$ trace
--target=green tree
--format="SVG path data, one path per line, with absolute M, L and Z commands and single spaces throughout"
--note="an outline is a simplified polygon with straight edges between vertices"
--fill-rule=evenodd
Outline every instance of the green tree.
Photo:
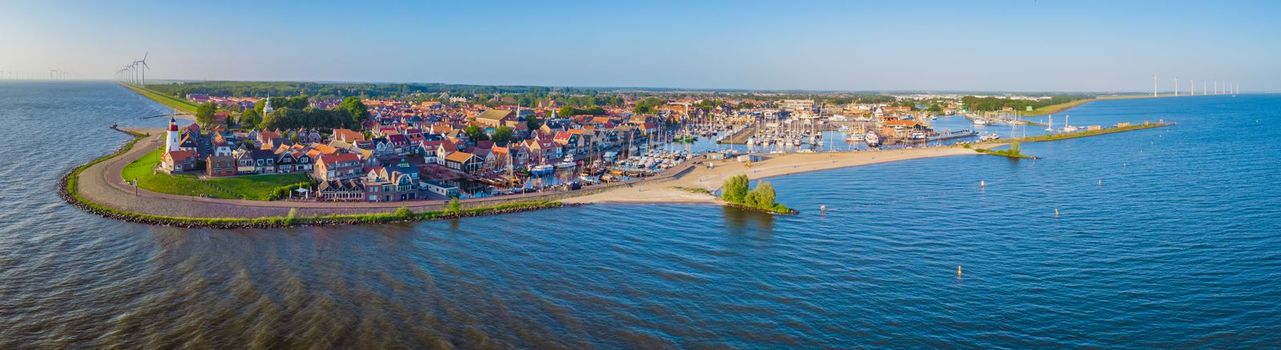
M 737 175 L 729 178 L 724 182 L 722 192 L 722 199 L 730 203 L 743 204 L 748 194 L 749 185 L 749 181 L 746 175 Z
M 475 141 L 487 140 L 489 136 L 485 134 L 483 129 L 475 125 L 470 125 L 464 128 L 464 132 L 470 140 Z
M 563 117 L 569 117 L 577 115 L 604 115 L 608 113 L 601 107 L 597 106 L 584 107 L 582 108 L 570 106 L 566 106 L 559 109 L 558 116 Z
M 246 109 L 241 115 L 237 122 L 241 128 L 246 129 L 252 129 L 257 127 L 261 122 L 262 118 L 258 111 L 251 109 Z
M 393 215 L 401 219 L 408 220 L 413 216 L 413 212 L 406 207 L 399 207 L 394 213 Z
M 746 204 L 760 209 L 773 210 L 775 206 L 776 194 L 771 184 L 767 182 L 760 182 L 748 195 L 749 200 Z
M 494 130 L 492 137 L 493 141 L 501 146 L 505 146 L 514 139 L 514 129 L 510 127 L 505 126 L 501 126 Z
M 535 130 L 541 127 L 542 123 L 538 118 L 534 116 L 531 116 L 527 118 L 526 123 L 527 127 L 531 130 Z
M 353 128 L 358 128 L 369 118 L 370 114 L 366 105 L 362 102 L 360 98 L 353 96 L 349 96 L 344 98 L 337 108 L 339 110 L 343 111 L 347 115 L 349 122 L 349 126 Z
M 202 104 L 197 107 L 195 115 L 196 121 L 199 125 L 207 127 L 214 122 L 214 118 L 217 108 L 212 102 L 208 103 Z
M 651 96 L 637 102 L 634 111 L 637 114 L 653 114 L 657 112 L 657 107 L 666 102 L 656 97 Z
M 452 198 L 449 203 L 446 212 L 449 216 L 456 217 L 460 217 L 462 212 L 460 203 L 458 198 Z

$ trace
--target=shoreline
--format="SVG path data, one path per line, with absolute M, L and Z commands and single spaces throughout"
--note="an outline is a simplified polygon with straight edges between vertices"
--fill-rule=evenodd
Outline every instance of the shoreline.
M 200 227 L 224 229 L 384 223 L 396 223 L 490 215 L 590 204 L 690 204 L 730 205 L 714 195 L 728 177 L 744 174 L 757 181 L 781 176 L 909 160 L 968 155 L 984 155 L 971 147 L 998 147 L 1012 140 L 1003 140 L 973 145 L 969 148 L 956 145 L 894 150 L 769 154 L 751 164 L 730 160 L 694 160 L 665 174 L 626 183 L 613 183 L 588 187 L 578 191 L 537 193 L 460 200 L 462 211 L 450 211 L 446 200 L 424 200 L 397 202 L 364 202 L 264 201 L 207 198 L 157 193 L 135 188 L 124 183 L 120 173 L 124 167 L 160 144 L 155 128 L 112 128 L 135 137 L 115 151 L 72 169 L 60 179 L 59 194 L 68 203 L 94 214 L 129 222 L 192 228 Z M 1172 125 L 1167 122 L 1157 125 L 1139 124 L 1134 127 L 1090 133 L 1081 133 L 1043 140 L 1026 140 L 1032 142 L 1088 137 Z M 1072 101 L 1073 107 L 1098 100 Z
M 597 203 L 674 204 L 688 203 L 723 204 L 716 196 L 675 188 L 683 186 L 714 190 L 729 176 L 745 173 L 757 180 L 800 173 L 904 160 L 959 155 L 978 155 L 971 150 L 955 146 L 868 152 L 800 153 L 774 155 L 749 167 L 734 160 L 714 161 L 715 167 L 689 165 L 671 173 L 628 183 L 615 183 L 569 192 L 555 192 L 461 200 L 464 214 L 453 217 L 447 213 L 448 201 L 438 200 L 369 203 L 365 202 L 260 201 L 204 198 L 157 193 L 131 187 L 123 182 L 119 170 L 158 145 L 159 139 L 150 129 L 118 128 L 114 130 L 135 136 L 115 151 L 72 169 L 60 178 L 59 194 L 66 202 L 93 214 L 129 222 L 181 227 L 238 228 L 288 227 L 304 225 L 335 225 L 406 222 L 499 214 Z
M 306 216 L 298 216 L 298 208 L 290 208 L 287 214 L 282 216 L 234 217 L 175 216 L 127 210 L 96 202 L 84 195 L 81 185 L 86 170 L 121 157 L 135 150 L 137 144 L 149 139 L 152 135 L 131 130 L 114 129 L 134 136 L 115 151 L 72 169 L 60 178 L 58 186 L 59 196 L 69 204 L 95 215 L 127 222 L 188 228 L 209 228 L 224 229 L 247 228 L 272 228 L 306 226 L 319 226 L 385 223 L 403 223 L 430 220 L 449 219 L 520 212 L 570 206 L 562 202 L 543 200 L 515 201 L 490 205 L 461 207 L 456 210 L 444 208 L 432 211 L 417 212 L 402 206 L 391 212 L 372 212 L 353 214 L 337 214 Z
M 757 181 L 775 177 L 909 160 L 969 155 L 980 156 L 974 146 L 997 147 L 1011 141 L 1000 141 L 973 145 L 969 148 L 954 145 L 911 149 L 766 155 L 765 159 L 749 164 L 731 160 L 701 161 L 666 174 L 629 183 L 613 183 L 571 192 L 554 192 L 460 200 L 463 212 L 449 212 L 447 200 L 431 200 L 396 202 L 366 202 L 260 201 L 206 198 L 164 194 L 140 190 L 135 194 L 119 175 L 122 167 L 158 145 L 159 137 L 138 131 L 150 129 L 116 129 L 135 136 L 114 152 L 95 159 L 68 172 L 59 182 L 60 197 L 72 205 L 94 214 L 129 222 L 192 228 L 204 227 L 221 229 L 395 223 L 501 214 L 591 204 L 690 204 L 729 205 L 714 195 L 728 177 L 744 174 Z M 1053 141 L 1141 130 L 1172 125 L 1168 123 L 1150 123 L 1100 132 L 1074 134 L 1047 140 L 1027 140 L 1027 142 Z
M 755 181 L 784 176 L 827 170 L 919 159 L 980 154 L 973 150 L 957 146 L 948 146 L 897 150 L 813 153 L 792 153 L 773 156 L 749 165 L 732 160 L 708 161 L 715 166 L 711 168 L 701 165 L 686 174 L 663 181 L 643 182 L 605 192 L 566 199 L 562 202 L 577 204 L 619 203 L 642 204 L 699 203 L 708 204 L 725 204 L 718 197 L 708 194 L 692 193 L 689 189 L 701 189 L 710 192 L 717 190 L 728 177 L 745 174 Z

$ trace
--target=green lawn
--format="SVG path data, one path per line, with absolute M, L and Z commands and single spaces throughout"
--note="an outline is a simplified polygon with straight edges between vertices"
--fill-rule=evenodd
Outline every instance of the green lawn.
M 214 178 L 203 180 L 193 175 L 172 175 L 154 170 L 160 161 L 162 150 L 158 148 L 126 166 L 121 175 L 126 180 L 137 180 L 140 188 L 160 193 L 230 199 L 270 200 L 287 195 L 287 191 L 300 183 L 310 183 L 310 179 L 304 174 L 257 175 Z
M 125 87 L 137 93 L 154 101 L 183 113 L 195 114 L 197 106 L 189 101 L 182 99 L 157 92 L 153 90 L 132 85 L 124 84 Z
M 1019 114 L 1023 116 L 1038 116 L 1055 113 L 1058 113 L 1065 110 L 1076 107 L 1089 102 L 1097 100 L 1096 98 L 1091 98 L 1089 99 L 1083 99 L 1071 101 L 1063 103 L 1045 106 L 1038 108 L 1036 108 L 1032 111 L 1020 111 Z

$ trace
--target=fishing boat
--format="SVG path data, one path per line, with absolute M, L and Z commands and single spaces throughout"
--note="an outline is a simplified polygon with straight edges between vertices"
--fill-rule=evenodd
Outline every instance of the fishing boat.
M 937 141 L 941 141 L 951 139 L 970 137 L 977 136 L 980 134 L 976 131 L 965 129 L 967 130 L 953 131 L 946 131 L 933 136 L 928 137 L 927 140 L 932 142 Z
M 550 165 L 539 165 L 534 167 L 530 170 L 530 174 L 534 176 L 543 176 L 550 175 L 554 172 L 554 168 Z
M 867 146 L 876 147 L 880 145 L 880 140 L 879 135 L 872 131 L 868 131 L 864 136 L 864 141 L 869 145 Z

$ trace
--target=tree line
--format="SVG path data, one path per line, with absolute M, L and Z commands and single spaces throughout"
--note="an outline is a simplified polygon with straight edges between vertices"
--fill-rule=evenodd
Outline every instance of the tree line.
M 986 97 L 968 96 L 962 97 L 962 102 L 967 109 L 971 111 L 998 111 L 1007 108 L 1011 108 L 1017 111 L 1022 111 L 1027 109 L 1027 107 L 1037 108 L 1079 100 L 1092 98 L 1092 96 L 1082 95 L 1059 95 L 1044 99 L 1033 100 L 1019 99 L 1014 99 L 1002 97 Z
M 265 113 L 266 99 L 259 100 L 254 107 L 243 110 L 236 119 L 226 121 L 242 129 L 262 128 L 266 129 L 315 128 L 347 128 L 359 130 L 370 115 L 367 106 L 357 97 L 347 97 L 334 109 L 320 109 L 310 106 L 309 97 L 305 96 L 279 97 L 271 98 L 273 112 Z M 198 106 L 195 116 L 197 123 L 207 127 L 212 125 L 218 107 L 212 103 L 206 103 Z

